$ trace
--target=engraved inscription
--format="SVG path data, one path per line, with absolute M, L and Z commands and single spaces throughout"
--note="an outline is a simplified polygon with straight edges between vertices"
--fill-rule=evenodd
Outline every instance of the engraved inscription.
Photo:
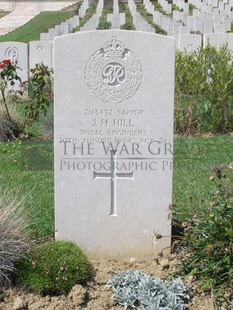
M 88 86 L 93 94 L 102 101 L 109 103 L 120 103 L 130 98 L 136 93 L 140 86 L 143 74 L 142 65 L 139 59 L 133 52 L 126 48 L 122 42 L 113 37 L 112 40 L 108 41 L 103 47 L 95 52 L 89 59 L 86 64 L 84 75 Z
M 8 59 L 16 61 L 14 60 L 18 60 L 19 56 L 19 52 L 17 48 L 15 47 L 10 47 L 6 49 L 5 54 Z
M 39 52 L 43 52 L 44 51 L 44 47 L 42 45 L 38 45 L 37 48 L 38 53 Z
M 109 85 L 116 86 L 123 83 L 125 79 L 125 71 L 124 67 L 120 64 L 116 63 L 111 63 L 107 65 L 106 65 L 104 69 L 103 70 L 103 81 Z

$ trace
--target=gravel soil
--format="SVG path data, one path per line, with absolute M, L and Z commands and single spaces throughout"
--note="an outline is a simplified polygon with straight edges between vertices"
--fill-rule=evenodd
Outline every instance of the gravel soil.
M 159 258 L 149 261 L 136 261 L 133 259 L 129 260 L 131 261 L 114 259 L 91 259 L 94 275 L 92 281 L 88 282 L 86 286 L 76 285 L 67 296 L 48 296 L 42 297 L 19 288 L 14 288 L 2 289 L 0 292 L 0 310 L 38 310 L 42 309 L 51 310 L 74 310 L 78 309 L 99 310 L 122 310 L 123 308 L 114 301 L 112 297 L 112 291 L 104 285 L 114 275 L 123 271 L 136 270 L 141 271 L 155 277 L 166 278 L 168 270 L 175 267 L 177 265 L 178 259 L 175 255 L 170 255 L 170 256 Z M 212 310 L 214 309 L 211 297 L 207 295 L 199 295 L 195 291 L 192 303 L 188 308 L 192 310 Z M 191 286 L 196 286 L 192 282 Z

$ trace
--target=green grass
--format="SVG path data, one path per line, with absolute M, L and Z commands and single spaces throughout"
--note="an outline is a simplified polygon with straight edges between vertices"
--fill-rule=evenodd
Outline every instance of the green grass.
M 214 136 L 212 137 L 194 137 L 190 138 L 180 137 L 175 139 L 174 150 L 174 172 L 173 176 L 174 180 L 173 193 L 173 203 L 175 203 L 175 211 L 185 212 L 191 210 L 193 206 L 198 205 L 202 199 L 208 199 L 210 193 L 215 191 L 215 187 L 209 179 L 209 177 L 214 174 L 209 170 L 210 166 L 223 164 L 226 165 L 233 161 L 233 136 Z M 224 170 L 233 182 L 233 174 L 227 167 Z
M 193 14 L 193 10 L 197 8 L 193 5 L 191 4 L 189 4 L 189 15 L 192 16 Z
M 124 7 L 125 9 L 125 24 L 121 26 L 121 30 L 136 30 L 136 29 L 133 22 L 133 18 L 128 7 L 123 6 L 123 4 L 121 4 L 119 8 L 121 13 L 124 12 L 123 9 Z
M 26 203 L 26 207 L 32 208 L 34 223 L 31 229 L 35 237 L 53 236 L 54 230 L 54 202 L 53 157 L 53 143 L 40 141 L 26 142 L 16 141 L 18 142 L 4 143 L 0 143 L 0 182 L 2 190 L 7 190 L 20 191 L 21 195 L 25 195 L 29 194 Z M 227 164 L 233 161 L 233 137 L 229 136 L 215 136 L 213 137 L 195 137 L 191 138 L 183 137 L 179 137 L 175 139 L 174 148 L 174 154 L 173 201 L 176 205 L 175 210 L 182 212 L 188 212 L 194 205 L 198 205 L 202 198 L 207 199 L 209 195 L 215 188 L 209 179 L 211 173 L 209 169 L 210 165 Z M 233 174 L 229 169 L 229 175 L 231 175 L 233 182 Z M 31 170 L 36 166 L 39 170 Z M 41 167 L 48 170 L 40 170 Z
M 1 169 L 0 177 L 1 191 L 12 191 L 16 193 L 19 192 L 20 196 L 28 195 L 25 206 L 28 208 L 32 209 L 33 224 L 30 228 L 34 237 L 42 237 L 54 234 L 54 217 L 53 213 L 54 199 L 53 163 L 53 147 L 52 142 L 44 143 L 40 143 L 36 141 L 32 142 L 27 142 L 18 141 L 10 143 L 0 143 L 0 171 Z M 42 167 L 46 170 L 39 170 L 43 160 L 49 164 Z M 34 168 L 38 167 L 38 170 L 31 170 Z
M 56 11 L 54 12 L 43 12 L 41 13 L 26 24 L 23 26 L 15 30 L 10 33 L 0 37 L 0 42 L 10 41 L 27 42 L 40 39 L 40 33 L 45 32 L 47 32 L 49 28 L 53 28 L 56 25 L 68 19 L 75 14 L 74 13 L 73 11 Z
M 153 0 L 151 1 L 154 6 L 154 10 L 157 11 L 158 11 L 163 14 L 166 15 L 166 14 L 165 10 L 164 12 L 162 7 L 158 2 L 158 0 Z
M 111 22 L 108 22 L 107 19 L 107 14 L 113 13 L 113 10 L 112 9 L 108 7 L 104 7 L 103 10 L 102 15 L 99 20 L 99 24 L 97 30 L 110 29 L 111 27 Z

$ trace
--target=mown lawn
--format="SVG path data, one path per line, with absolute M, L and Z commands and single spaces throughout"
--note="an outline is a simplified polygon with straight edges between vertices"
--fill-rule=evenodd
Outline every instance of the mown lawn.
M 52 142 L 33 141 L 29 142 L 16 141 L 9 143 L 0 143 L 0 178 L 1 190 L 10 193 L 18 193 L 22 196 L 28 195 L 26 199 L 26 207 L 31 209 L 33 220 L 33 224 L 31 228 L 34 237 L 52 236 L 54 233 L 54 213 L 53 146 Z M 175 210 L 186 213 L 194 206 L 199 204 L 202 199 L 208 199 L 210 193 L 215 190 L 215 185 L 209 180 L 209 176 L 213 173 L 209 170 L 210 165 L 214 165 L 225 164 L 224 172 L 228 172 L 226 165 L 233 161 L 233 137 L 229 136 L 215 136 L 213 137 L 195 137 L 191 138 L 183 137 L 179 137 L 175 139 L 174 148 L 174 156 L 173 201 L 175 204 Z M 229 175 L 233 182 L 233 173 L 229 170 Z
M 21 42 L 25 42 L 26 43 L 30 41 L 39 40 L 40 38 L 40 33 L 45 32 L 47 32 L 49 28 L 53 28 L 55 26 L 68 19 L 75 14 L 74 13 L 73 11 L 55 11 L 53 12 L 43 12 L 41 13 L 26 24 L 23 26 L 15 30 L 8 34 L 1 36 L 0 37 L 0 42 L 13 41 Z
M 224 166 L 223 172 L 225 172 L 227 176 L 231 178 L 232 186 L 233 184 L 233 173 L 227 167 L 228 163 L 233 162 L 233 136 L 213 136 L 211 137 L 194 137 L 190 138 L 184 137 L 179 137 L 175 139 L 174 148 L 174 163 L 173 186 L 173 202 L 175 205 L 175 210 L 185 212 L 192 209 L 194 206 L 199 205 L 202 199 L 208 200 L 210 193 L 216 191 L 216 187 L 213 182 L 208 178 L 215 173 L 210 171 L 210 166 L 214 166 L 223 164 Z
M 0 171 L 0 187 L 2 192 L 13 194 L 17 193 L 21 197 L 27 195 L 26 202 L 26 207 L 32 210 L 33 224 L 31 228 L 34 237 L 42 237 L 54 234 L 54 221 L 53 217 L 54 201 L 54 194 L 53 190 L 54 186 L 53 175 L 53 145 L 51 142 L 47 143 L 35 142 L 29 142 L 15 141 L 17 142 L 5 143 L 0 143 Z

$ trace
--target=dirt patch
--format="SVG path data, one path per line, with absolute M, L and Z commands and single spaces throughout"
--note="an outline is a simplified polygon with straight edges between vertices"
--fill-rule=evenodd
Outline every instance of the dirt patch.
M 17 288 L 6 289 L 0 292 L 0 310 L 38 310 L 42 309 L 51 310 L 74 310 L 78 309 L 97 310 L 105 310 L 109 309 L 114 310 L 122 310 L 123 308 L 116 303 L 112 298 L 112 291 L 104 285 L 114 275 L 120 272 L 132 270 L 136 270 L 141 271 L 155 277 L 166 278 L 168 269 L 171 268 L 175 268 L 178 260 L 176 255 L 166 257 L 160 258 L 149 261 L 137 261 L 133 260 L 129 261 L 125 261 L 114 259 L 92 259 L 91 261 L 95 275 L 94 279 L 85 286 L 77 285 L 72 289 L 68 296 L 58 296 L 54 297 L 48 296 L 42 297 L 38 295 L 26 292 L 27 291 Z M 201 296 L 194 296 L 193 303 L 190 307 L 191 310 L 210 310 L 214 309 L 210 296 Z

